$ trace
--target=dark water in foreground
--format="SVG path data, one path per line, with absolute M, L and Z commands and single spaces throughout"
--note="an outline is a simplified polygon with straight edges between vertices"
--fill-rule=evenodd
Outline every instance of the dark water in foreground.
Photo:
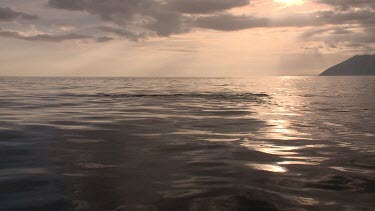
M 372 210 L 375 206 L 375 77 L 265 77 L 245 79 L 153 79 L 109 78 L 0 78 L 0 210 L 191 210 L 207 211 L 252 210 Z

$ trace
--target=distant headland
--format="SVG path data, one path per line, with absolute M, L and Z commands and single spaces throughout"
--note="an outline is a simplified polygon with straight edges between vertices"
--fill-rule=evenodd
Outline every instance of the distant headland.
M 375 55 L 358 55 L 349 59 L 330 68 L 319 75 L 321 76 L 346 76 L 371 75 L 375 75 Z

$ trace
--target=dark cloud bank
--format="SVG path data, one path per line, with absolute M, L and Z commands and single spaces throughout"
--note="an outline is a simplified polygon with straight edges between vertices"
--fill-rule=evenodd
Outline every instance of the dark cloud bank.
M 3 21 L 12 21 L 17 19 L 32 20 L 37 19 L 37 16 L 15 11 L 7 7 L 3 8 L 4 7 L 0 7 L 0 22 Z
M 374 42 L 375 32 L 375 0 L 311 0 L 316 2 L 331 5 L 331 10 L 308 13 L 296 13 L 281 17 L 257 17 L 249 15 L 240 16 L 231 14 L 228 10 L 250 4 L 250 0 L 124 0 L 49 0 L 47 6 L 54 9 L 85 12 L 99 17 L 109 25 L 96 26 L 101 35 L 94 40 L 102 42 L 108 41 L 118 37 L 136 41 L 156 36 L 169 36 L 175 34 L 186 33 L 198 28 L 223 31 L 231 31 L 263 27 L 314 27 L 301 36 L 302 39 L 310 40 L 314 39 L 328 43 L 341 42 L 348 42 L 360 44 Z M 91 37 L 94 39 L 94 35 L 79 35 L 75 34 L 59 35 L 39 35 L 31 37 L 25 37 L 15 32 L 0 31 L 0 36 L 13 37 L 28 40 L 51 41 L 60 41 L 68 39 L 87 39 Z M 0 8 L 0 21 L 8 21 L 16 19 L 35 19 L 36 16 L 14 11 L 8 8 Z M 325 33 L 324 37 L 318 35 Z
M 315 0 L 316 2 L 331 5 L 337 8 L 345 10 L 353 8 L 363 8 L 365 7 L 374 9 L 375 5 L 375 1 L 373 0 Z

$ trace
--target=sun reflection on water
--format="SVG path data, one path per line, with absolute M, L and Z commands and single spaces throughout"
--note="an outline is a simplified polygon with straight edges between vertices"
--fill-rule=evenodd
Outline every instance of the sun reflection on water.
M 265 130 L 259 131 L 258 135 L 259 135 L 264 138 L 268 139 L 279 140 L 310 140 L 312 139 L 310 134 L 302 132 L 296 130 L 291 127 L 291 123 L 289 120 L 283 119 L 272 119 L 267 121 L 269 126 L 263 129 Z
M 282 165 L 317 165 L 320 163 L 314 162 L 298 161 L 284 161 L 280 162 L 277 162 L 277 164 Z
M 283 167 L 277 165 L 265 164 L 250 163 L 246 165 L 254 169 L 258 170 L 274 172 L 279 173 L 283 173 L 287 172 L 287 169 Z
M 244 142 L 243 141 L 242 146 L 249 148 L 249 149 L 265 153 L 269 154 L 278 155 L 295 155 L 299 153 L 294 151 L 295 150 L 296 150 L 304 148 L 303 146 L 282 146 L 266 142 L 260 142 L 262 143 L 256 142 L 252 142 L 248 140 Z

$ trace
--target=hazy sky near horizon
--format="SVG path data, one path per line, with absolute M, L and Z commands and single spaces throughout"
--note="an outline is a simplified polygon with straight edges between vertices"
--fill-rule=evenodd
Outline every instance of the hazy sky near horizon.
M 332 65 L 357 54 L 375 54 L 375 0 L 147 0 L 0 0 L 0 75 L 9 76 L 167 76 L 208 77 L 266 75 L 315 75 Z

